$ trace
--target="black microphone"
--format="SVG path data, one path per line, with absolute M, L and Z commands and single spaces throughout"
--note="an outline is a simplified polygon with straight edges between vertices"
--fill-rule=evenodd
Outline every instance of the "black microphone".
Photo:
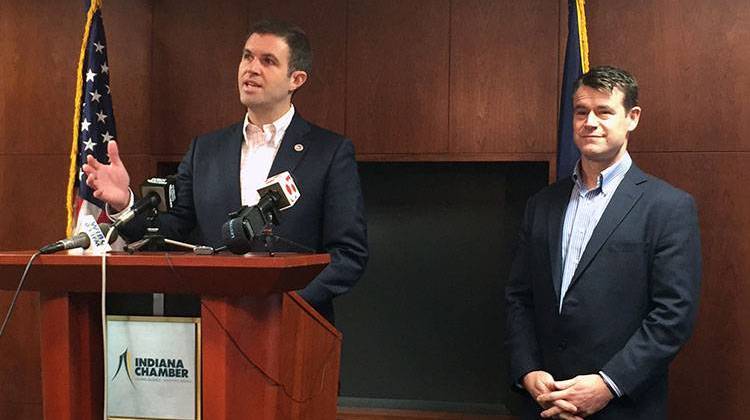
M 64 250 L 79 248 L 90 248 L 92 237 L 89 235 L 98 236 L 98 232 L 90 233 L 83 231 L 73 236 L 45 246 L 39 249 L 40 254 L 49 254 L 58 252 Z M 104 236 L 100 238 L 94 238 L 95 241 L 99 240 L 103 241 L 110 229 L 110 225 L 101 222 L 98 226 Z M 111 236 L 109 242 L 111 245 L 117 238 L 117 234 L 115 230 Z
M 164 178 L 156 177 L 149 178 L 140 185 L 140 193 L 142 197 L 146 197 L 149 193 L 154 192 L 158 194 L 161 201 L 160 202 L 157 208 L 158 211 L 164 213 L 169 212 L 173 207 L 176 200 L 176 181 L 175 176 L 168 176 Z
M 284 172 L 268 179 L 263 187 L 257 190 L 260 196 L 258 203 L 252 206 L 244 206 L 229 215 L 229 219 L 222 227 L 222 238 L 225 248 L 236 254 L 243 254 L 251 251 L 254 239 L 263 236 L 271 225 L 279 225 L 280 221 L 279 212 L 293 206 L 301 195 L 294 181 L 289 172 Z
M 128 222 L 138 215 L 148 210 L 158 207 L 161 201 L 162 200 L 157 192 L 151 191 L 147 195 L 137 202 L 128 210 L 122 214 L 112 226 L 116 229 L 120 226 Z

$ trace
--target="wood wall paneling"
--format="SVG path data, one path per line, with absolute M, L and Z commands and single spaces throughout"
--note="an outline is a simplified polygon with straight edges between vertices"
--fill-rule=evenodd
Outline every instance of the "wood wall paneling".
M 275 1 L 139 0 L 135 2 L 105 2 L 104 12 L 119 134 L 134 184 L 153 172 L 153 155 L 182 155 L 192 137 L 239 120 L 244 112 L 237 98 L 236 70 L 247 25 L 260 13 L 297 22 L 309 33 L 318 57 L 311 82 L 294 98 L 301 113 L 318 124 L 350 135 L 358 146 L 358 153 L 385 159 L 436 158 L 443 156 L 479 160 L 516 153 L 531 156 L 554 153 L 560 48 L 559 30 L 565 3 L 536 0 L 517 2 L 426 0 L 327 0 L 308 5 L 296 0 Z M 636 0 L 630 3 L 586 2 L 592 64 L 615 64 L 629 69 L 640 79 L 644 116 L 630 146 L 637 164 L 694 194 L 699 204 L 702 227 L 704 258 L 703 298 L 695 335 L 673 365 L 671 387 L 672 418 L 741 418 L 749 407 L 741 393 L 750 383 L 745 355 L 748 351 L 748 244 L 750 199 L 741 187 L 748 162 L 750 108 L 746 104 L 750 88 L 750 3 L 736 0 L 692 1 L 678 7 L 668 0 Z M 64 197 L 67 176 L 76 64 L 85 20 L 81 1 L 1 1 L 0 11 L 0 201 L 12 204 L 0 208 L 0 247 L 6 249 L 34 248 L 63 236 L 65 216 Z M 24 378 L 0 383 L 0 418 L 40 418 L 39 345 L 27 340 L 38 337 L 38 302 L 34 295 L 25 295 L 0 346 L 0 378 L 25 372 Z M 2 294 L 0 308 L 10 298 Z M 7 360 L 17 364 L 9 372 Z M 38 223 L 41 213 L 49 223 Z
M 750 350 L 750 310 L 747 304 L 750 300 L 750 243 L 747 239 L 750 235 L 750 192 L 745 188 L 736 188 L 750 182 L 746 169 L 750 163 L 750 153 L 634 153 L 634 161 L 644 169 L 691 193 L 697 201 L 700 219 L 703 261 L 702 289 L 699 316 L 693 336 L 672 365 L 670 376 L 670 419 L 743 419 L 750 408 L 750 403 L 744 396 L 744 390 L 750 387 L 750 372 L 747 359 Z
M 0 154 L 47 153 L 68 153 L 71 141 L 75 78 L 85 15 L 81 2 L 60 2 L 52 0 L 44 0 L 39 2 L 3 1 L 0 23 L 0 76 L 3 80 L 1 95 L 4 104 L 0 110 L 2 114 L 0 128 Z
M 14 58 L 14 54 L 10 54 L 13 50 L 13 46 L 9 39 L 10 31 L 12 22 L 8 19 L 9 11 L 9 6 L 4 2 L 0 2 L 0 53 L 0 75 L 4 75 L 0 79 L 0 145 L 6 143 L 5 139 L 6 135 L 4 127 L 6 126 L 7 110 L 6 104 L 8 100 L 7 79 L 6 75 L 10 74 L 10 69 L 13 65 Z
M 239 101 L 237 81 L 237 71 L 247 27 L 248 3 L 240 0 L 199 0 L 186 2 L 178 0 L 158 0 L 153 3 L 153 29 L 151 87 L 152 94 L 151 133 L 152 152 L 156 155 L 181 155 L 185 153 L 191 140 L 196 136 L 242 120 L 244 111 Z
M 451 111 L 450 115 L 451 153 L 533 152 L 548 153 L 556 151 L 556 117 L 559 107 L 557 62 L 559 18 L 559 5 L 545 0 L 514 2 L 499 2 L 491 0 L 462 0 L 452 2 L 451 25 Z
M 317 0 L 312 2 L 303 0 L 266 0 L 253 2 L 250 9 L 248 27 L 257 20 L 269 18 L 287 21 L 298 25 L 307 33 L 313 52 L 313 70 L 307 82 L 295 95 L 293 101 L 297 109 L 304 118 L 316 124 L 339 133 L 345 132 L 346 56 L 346 40 L 347 4 L 346 0 Z
M 0 202 L 9 204 L 0 207 L 0 247 L 4 250 L 17 250 L 36 249 L 44 244 L 58 240 L 65 236 L 66 210 L 65 206 L 69 159 L 68 155 L 0 155 Z M 142 155 L 130 157 L 127 163 L 133 181 L 139 183 L 147 174 L 151 174 L 153 165 L 150 158 Z M 29 179 L 28 183 L 20 178 Z
M 0 202 L 8 204 L 0 207 L 0 249 L 9 250 L 35 249 L 48 242 L 57 240 L 64 236 L 66 219 L 65 198 L 68 175 L 69 156 L 61 154 L 54 155 L 0 155 Z
M 641 102 L 644 109 L 639 128 L 630 144 L 632 151 L 722 151 L 750 150 L 750 137 L 747 123 L 750 119 L 750 107 L 746 106 L 750 93 L 750 1 L 722 0 L 709 2 L 693 1 L 677 4 L 667 0 L 640 0 L 632 2 L 588 2 L 587 7 L 591 60 L 592 65 L 611 64 L 624 67 L 634 73 L 641 87 Z
M 449 67 L 449 22 L 450 5 L 448 0 L 367 1 L 349 1 L 347 35 L 346 134 L 353 139 L 359 153 L 444 153 L 448 151 Z
M 108 47 L 107 53 L 110 70 L 110 84 L 117 127 L 117 139 L 121 154 L 146 154 L 151 152 L 150 129 L 151 107 L 151 66 L 152 2 L 148 0 L 105 1 L 102 11 Z

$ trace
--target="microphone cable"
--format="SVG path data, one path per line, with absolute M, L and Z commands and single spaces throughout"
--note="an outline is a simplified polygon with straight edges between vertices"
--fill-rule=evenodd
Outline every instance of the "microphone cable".
M 106 250 L 101 253 L 101 315 L 102 333 L 103 355 L 103 383 L 103 391 L 104 395 L 103 402 L 103 419 L 108 420 L 108 387 L 109 383 L 108 358 L 107 322 L 106 313 L 106 285 L 107 281 L 106 268 L 106 262 L 107 252 Z M 116 232 L 116 228 L 111 228 L 107 233 L 105 239 L 105 244 L 109 244 L 112 235 Z
M 4 320 L 2 325 L 0 328 L 0 338 L 2 336 L 11 316 L 17 300 L 30 268 L 33 262 L 41 253 L 37 250 L 31 257 L 28 262 L 25 268 L 20 280 L 17 288 L 13 296 Z

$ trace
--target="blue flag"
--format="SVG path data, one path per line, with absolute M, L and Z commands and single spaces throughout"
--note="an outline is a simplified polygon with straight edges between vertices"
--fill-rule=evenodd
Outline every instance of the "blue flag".
M 71 161 L 67 200 L 68 217 L 67 234 L 70 235 L 76 221 L 81 214 L 90 214 L 101 221 L 103 202 L 93 197 L 93 191 L 85 184 L 85 176 L 81 169 L 88 155 L 92 155 L 100 162 L 108 164 L 107 143 L 116 138 L 115 120 L 110 89 L 110 77 L 107 56 L 107 45 L 101 13 L 101 0 L 91 0 L 87 13 L 87 19 L 79 62 L 73 126 L 73 143 L 71 149 Z
M 573 116 L 572 98 L 573 92 L 573 84 L 580 75 L 588 71 L 588 42 L 586 30 L 585 9 L 585 0 L 568 0 L 568 35 L 565 56 L 561 94 L 558 133 L 556 179 L 561 179 L 571 175 L 575 165 L 579 158 L 580 154 L 574 143 L 572 122 Z

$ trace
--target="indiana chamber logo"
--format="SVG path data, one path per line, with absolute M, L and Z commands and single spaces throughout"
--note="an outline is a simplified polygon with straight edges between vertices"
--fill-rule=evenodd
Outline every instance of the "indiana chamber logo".
M 144 380 L 148 381 L 171 380 L 186 380 L 190 378 L 190 371 L 186 368 L 182 359 L 176 358 L 140 357 L 133 357 L 127 348 L 120 355 L 117 369 L 111 380 L 113 383 L 119 375 L 125 375 L 131 384 L 135 387 L 135 381 Z

